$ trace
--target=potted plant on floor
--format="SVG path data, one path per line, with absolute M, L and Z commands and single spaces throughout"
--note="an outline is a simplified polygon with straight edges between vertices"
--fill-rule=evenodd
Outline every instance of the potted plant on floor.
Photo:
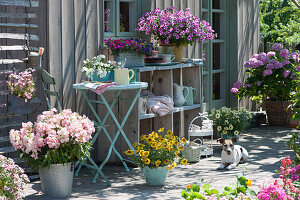
M 11 111 L 17 113 L 24 114 L 28 114 L 29 104 L 28 104 L 34 97 L 36 89 L 35 88 L 35 84 L 33 76 L 33 74 L 35 70 L 30 68 L 18 73 L 15 73 L 17 72 L 12 73 L 8 76 L 8 80 L 7 83 L 9 92 L 10 90 L 11 96 L 10 101 L 11 107 Z
M 28 182 L 29 184 L 29 180 L 23 169 L 16 165 L 13 160 L 2 155 L 0 155 L 0 199 L 6 200 L 7 199 L 11 200 L 20 199 L 20 200 L 24 198 L 25 194 L 25 187 Z
M 213 120 L 215 126 L 222 138 L 226 139 L 230 139 L 234 137 L 239 138 L 241 132 L 245 130 L 244 129 L 250 125 L 250 120 L 252 117 L 250 113 L 244 108 L 233 109 L 225 107 L 220 108 L 222 109 L 211 109 L 208 114 L 209 114 L 209 119 Z
M 98 82 L 107 81 L 111 78 L 112 73 L 116 66 L 116 63 L 114 63 L 110 61 L 106 61 L 106 56 L 101 54 L 97 56 L 92 58 L 91 60 L 87 59 L 83 61 L 83 65 L 82 72 L 91 79 L 92 82 Z
M 41 181 L 42 190 L 46 196 L 54 198 L 65 198 L 70 196 L 72 191 L 73 174 L 74 172 L 73 165 L 77 160 L 81 160 L 89 156 L 90 145 L 89 141 L 92 137 L 92 134 L 95 130 L 94 123 L 85 116 L 81 116 L 77 113 L 73 112 L 70 110 L 64 110 L 59 113 L 58 114 L 54 108 L 50 111 L 45 111 L 39 116 L 34 124 L 32 122 L 22 123 L 22 128 L 18 130 L 11 129 L 10 134 L 10 141 L 20 155 L 20 158 L 24 160 L 30 164 L 32 168 L 38 169 Z
M 135 163 L 139 165 L 148 185 L 158 186 L 159 185 L 164 185 L 168 172 L 179 164 L 187 165 L 187 160 L 180 157 L 179 154 L 183 149 L 183 145 L 186 141 L 186 138 L 181 138 L 181 140 L 170 131 L 165 132 L 163 127 L 157 131 L 159 132 L 154 132 L 154 131 L 150 134 L 142 136 L 139 144 L 135 143 L 134 146 L 135 150 L 128 150 L 125 152 L 133 161 Z
M 234 84 L 231 92 L 235 94 L 240 98 L 244 97 L 248 97 L 263 103 L 263 106 L 266 110 L 268 121 L 270 125 L 277 126 L 287 125 L 293 113 L 291 109 L 287 109 L 291 102 L 295 98 L 296 91 L 299 90 L 300 70 L 299 54 L 295 52 L 290 53 L 288 49 L 283 49 L 283 45 L 277 43 L 272 46 L 273 51 L 266 53 L 254 54 L 244 65 L 247 69 L 246 71 L 249 75 L 245 82 L 243 83 L 239 81 Z
M 153 11 L 147 13 L 142 17 L 138 20 L 138 27 L 135 29 L 138 31 L 143 32 L 147 35 L 151 35 L 154 43 L 158 43 L 161 45 L 174 45 L 175 62 L 182 62 L 182 57 L 183 47 L 189 44 L 192 45 L 199 42 L 203 42 L 214 39 L 216 35 L 213 30 L 209 23 L 197 17 L 190 14 L 189 9 L 176 11 L 174 6 L 164 9 L 157 8 Z
M 115 56 L 115 60 L 119 61 L 125 58 L 126 58 L 125 67 L 142 66 L 144 66 L 144 56 L 148 57 L 152 55 L 153 48 L 152 44 L 145 41 L 145 40 L 136 39 L 130 38 L 132 39 L 122 39 L 124 38 L 118 39 L 113 39 L 109 38 L 111 39 L 105 39 L 106 46 L 111 50 L 113 56 L 114 55 Z

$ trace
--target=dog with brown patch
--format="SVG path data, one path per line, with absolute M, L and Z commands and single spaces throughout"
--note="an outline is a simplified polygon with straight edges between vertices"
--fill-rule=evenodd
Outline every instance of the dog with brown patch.
M 233 145 L 237 142 L 237 138 L 235 137 L 231 138 L 233 139 L 227 140 L 226 140 L 223 138 L 216 140 L 222 144 L 221 165 L 216 169 L 220 170 L 230 170 L 235 168 L 238 164 L 243 163 L 247 160 L 248 156 L 248 153 L 246 149 L 239 145 Z

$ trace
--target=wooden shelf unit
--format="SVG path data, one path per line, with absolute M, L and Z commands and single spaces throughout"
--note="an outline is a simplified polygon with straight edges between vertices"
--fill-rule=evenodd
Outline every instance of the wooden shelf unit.
M 165 129 L 173 131 L 175 135 L 182 137 L 182 136 L 187 137 L 189 124 L 194 117 L 198 115 L 199 112 L 201 112 L 202 103 L 202 72 L 203 62 L 197 63 L 180 64 L 169 66 L 151 66 L 132 68 L 136 71 L 137 75 L 137 81 L 148 82 L 148 90 L 158 96 L 166 94 L 173 98 L 173 82 L 183 86 L 191 86 L 197 90 L 197 92 L 194 105 L 189 106 L 175 107 L 173 112 L 171 112 L 166 115 L 161 117 L 158 115 L 153 113 L 147 114 L 138 114 L 138 118 L 137 122 L 138 124 L 139 130 L 137 131 L 139 136 L 145 134 L 151 133 L 153 130 L 157 130 L 162 127 L 165 127 Z

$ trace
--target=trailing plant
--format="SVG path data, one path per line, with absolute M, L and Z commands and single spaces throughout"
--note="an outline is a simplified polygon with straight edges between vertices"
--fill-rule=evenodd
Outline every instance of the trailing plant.
M 50 111 L 45 111 L 40 115 L 38 116 L 37 121 L 33 124 L 32 122 L 22 123 L 22 128 L 19 130 L 12 129 L 9 134 L 11 143 L 20 155 L 20 157 L 30 164 L 32 168 L 44 167 L 48 167 L 52 164 L 64 164 L 81 160 L 89 156 L 89 151 L 91 147 L 89 141 L 92 137 L 92 134 L 95 130 L 94 123 L 85 116 L 81 116 L 77 113 L 73 112 L 70 110 L 64 110 L 59 113 L 58 114 L 55 108 Z
M 181 140 L 176 136 L 169 129 L 166 133 L 163 127 L 157 131 L 159 132 L 154 132 L 154 131 L 150 134 L 142 136 L 141 140 L 140 140 L 139 144 L 135 143 L 133 144 L 134 150 L 128 150 L 125 152 L 128 157 L 130 157 L 133 162 L 137 164 L 142 168 L 146 166 L 150 168 L 165 167 L 169 170 L 175 167 L 179 164 L 187 165 L 187 160 L 180 157 L 180 151 L 184 150 L 183 145 L 187 141 L 185 138 L 181 138 Z

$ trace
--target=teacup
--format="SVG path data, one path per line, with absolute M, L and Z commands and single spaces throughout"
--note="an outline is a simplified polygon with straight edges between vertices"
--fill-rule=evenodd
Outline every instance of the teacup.
M 175 55 L 173 54 L 160 54 L 157 56 L 163 58 L 164 61 L 168 62 L 168 63 L 173 61 L 175 59 Z
M 125 85 L 129 84 L 130 80 L 134 77 L 134 71 L 132 70 L 127 69 L 129 68 L 123 68 L 121 69 L 116 69 L 114 70 L 115 74 L 114 75 L 114 81 L 119 85 Z M 132 73 L 131 76 L 129 75 L 130 71 Z

